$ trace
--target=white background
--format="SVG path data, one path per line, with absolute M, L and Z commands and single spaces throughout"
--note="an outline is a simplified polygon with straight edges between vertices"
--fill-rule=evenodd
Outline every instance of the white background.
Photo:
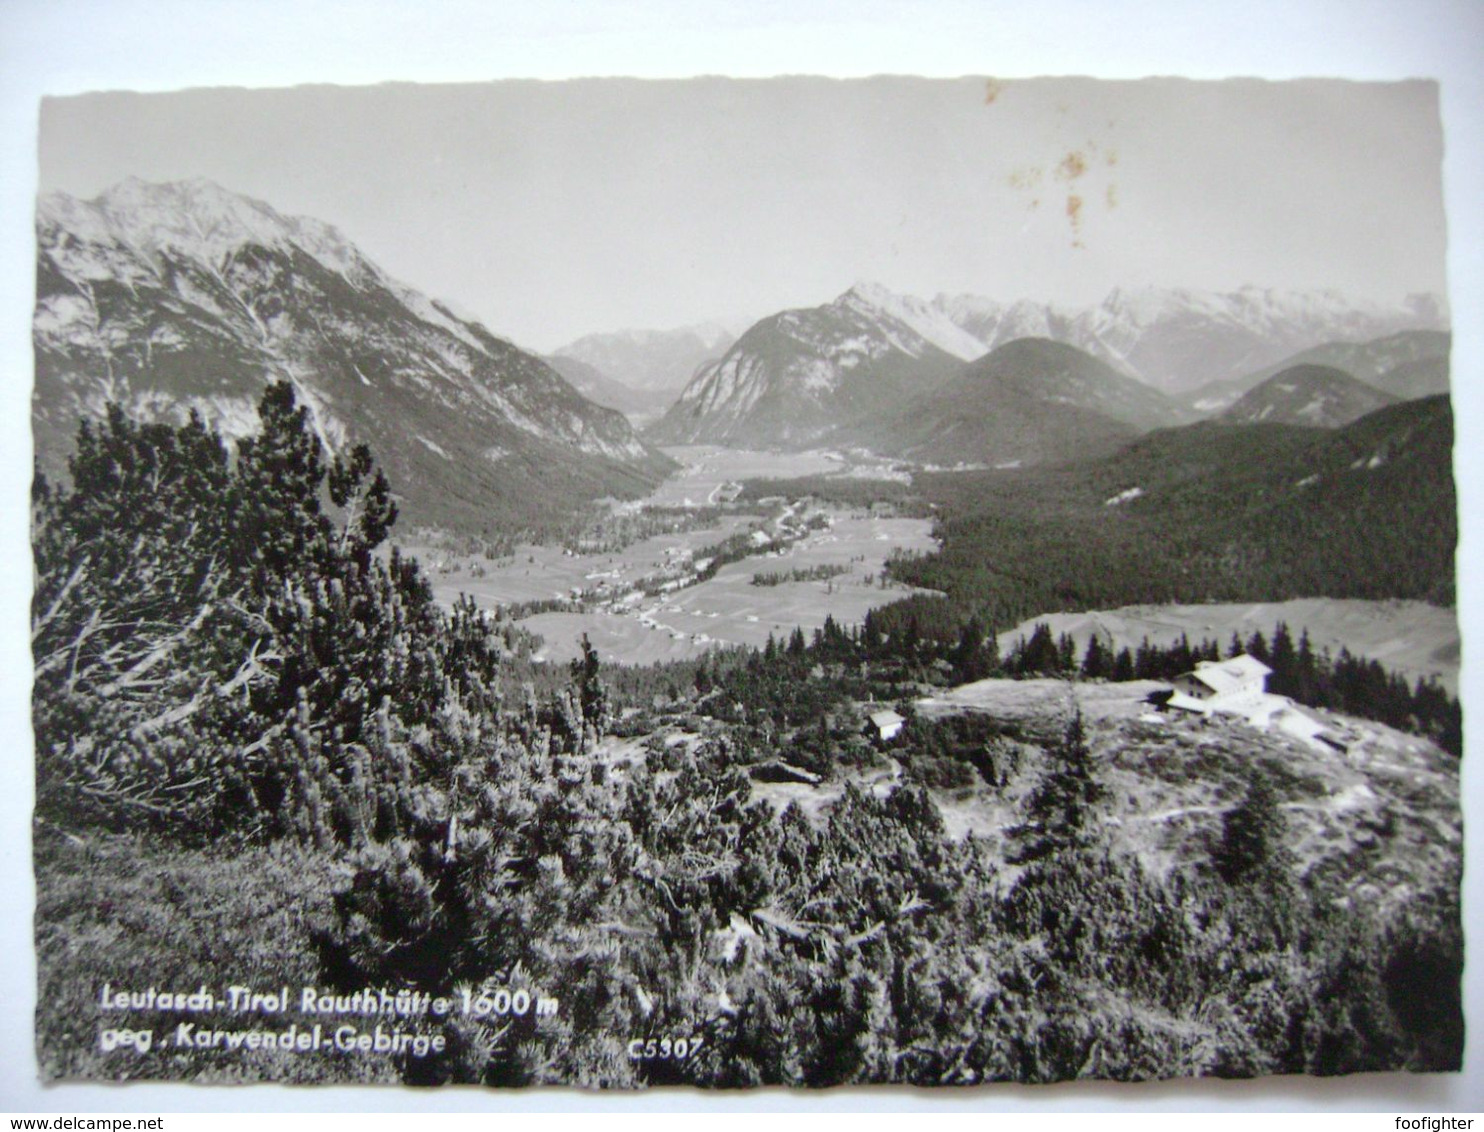
M 42 95 L 113 89 L 166 90 L 198 86 L 284 86 L 307 82 L 471 81 L 508 77 L 878 74 L 1138 77 L 1172 73 L 1196 78 L 1337 76 L 1361 79 L 1436 78 L 1442 83 L 1450 293 L 1455 330 L 1452 383 L 1459 433 L 1455 461 L 1464 529 L 1459 561 L 1460 616 L 1463 624 L 1466 750 L 1484 751 L 1479 661 L 1484 609 L 1474 580 L 1483 494 L 1475 487 L 1484 422 L 1484 238 L 1484 5 L 1474 0 L 1260 0 L 1176 3 L 1169 0 L 892 0 L 720 3 L 710 0 L 483 3 L 450 0 L 0 0 L 0 535 L 9 568 L 0 571 L 0 954 L 0 1110 L 64 1113 L 280 1109 L 295 1110 L 719 1109 L 1019 1110 L 1354 1109 L 1412 1114 L 1484 1108 L 1484 1039 L 1473 1035 L 1462 1076 L 1366 1075 L 1341 1079 L 987 1088 L 961 1091 L 879 1089 L 802 1093 L 705 1094 L 683 1091 L 601 1096 L 556 1090 L 524 1092 L 239 1088 L 143 1085 L 41 1087 L 31 1041 L 35 1004 L 29 828 L 32 789 L 27 612 L 32 582 L 28 537 L 30 345 L 37 102 Z M 1465 878 L 1469 1020 L 1484 1028 L 1484 887 L 1478 882 L 1476 825 L 1484 778 L 1466 761 L 1464 775 L 1470 869 Z

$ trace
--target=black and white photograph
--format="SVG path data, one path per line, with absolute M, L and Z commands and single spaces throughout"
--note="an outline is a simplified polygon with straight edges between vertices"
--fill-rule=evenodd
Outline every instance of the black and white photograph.
M 1464 1062 L 1461 653 L 1443 121 L 1434 79 L 896 76 L 596 78 L 94 91 L 45 97 L 37 109 L 30 538 L 37 1072 L 43 1082 L 734 1089 L 993 1085 L 1459 1072 Z

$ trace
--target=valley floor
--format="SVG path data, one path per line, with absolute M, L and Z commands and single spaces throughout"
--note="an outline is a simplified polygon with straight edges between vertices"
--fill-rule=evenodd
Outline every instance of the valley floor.
M 696 657 L 721 644 L 762 647 L 770 633 L 781 638 L 800 626 L 809 635 L 831 615 L 840 625 L 858 624 L 870 609 L 893 602 L 915 591 L 884 579 L 884 569 L 890 554 L 928 551 L 935 547 L 928 520 L 886 516 L 838 507 L 814 508 L 830 522 L 827 529 L 814 530 L 780 550 L 766 550 L 720 568 L 714 576 L 650 598 L 636 592 L 639 582 L 667 571 L 683 577 L 683 565 L 700 553 L 759 522 L 758 514 L 725 514 L 714 525 L 645 539 L 614 553 L 575 554 L 556 547 L 522 546 L 506 560 L 488 564 L 451 562 L 432 576 L 436 596 L 447 605 L 466 593 L 483 607 L 539 601 L 569 601 L 582 591 L 602 590 L 602 598 L 585 602 L 585 610 L 545 612 L 523 619 L 522 625 L 546 640 L 539 658 L 563 663 L 579 655 L 579 640 L 585 633 L 604 661 L 638 665 Z M 833 453 L 779 454 L 692 447 L 667 450 L 683 467 L 646 499 L 622 508 L 714 506 L 744 479 L 822 474 L 887 477 L 891 469 L 881 461 L 849 459 Z M 754 586 L 754 574 L 788 575 L 813 569 L 843 572 L 827 579 Z M 776 532 L 779 518 L 761 524 Z

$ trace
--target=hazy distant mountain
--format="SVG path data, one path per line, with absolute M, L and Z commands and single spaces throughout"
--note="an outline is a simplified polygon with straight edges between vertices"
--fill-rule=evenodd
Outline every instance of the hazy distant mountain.
M 1250 390 L 1217 418 L 1222 423 L 1245 424 L 1265 422 L 1334 428 L 1347 424 L 1398 400 L 1358 380 L 1341 370 L 1330 366 L 1301 364 L 1283 370 Z
M 719 358 L 736 340 L 736 335 L 720 325 L 710 323 L 669 330 L 630 330 L 590 334 L 554 351 L 553 359 L 573 359 L 590 367 L 603 377 L 633 391 L 666 393 L 672 401 L 701 365 Z
M 1125 376 L 1169 395 L 1217 381 L 1241 381 L 1235 393 L 1222 387 L 1222 408 L 1263 378 L 1248 380 L 1253 374 L 1322 344 L 1357 345 L 1387 335 L 1416 336 L 1412 351 L 1420 356 L 1447 336 L 1427 328 L 1443 325 L 1437 302 L 1421 297 L 1394 308 L 1354 302 L 1332 292 L 1279 292 L 1248 287 L 1230 294 L 1154 288 L 1114 291 L 1096 307 L 1072 308 L 1026 300 L 1006 304 L 973 295 L 940 295 L 931 301 L 895 294 L 877 285 L 861 284 L 825 307 L 786 312 L 758 322 L 722 360 L 700 370 L 652 434 L 661 443 L 704 441 L 734 444 L 801 446 L 829 442 L 841 424 L 905 407 L 944 377 L 945 356 L 971 361 L 1015 340 L 1038 338 L 1073 346 Z M 1194 414 L 1163 401 L 1157 405 L 1133 399 L 1139 412 L 1110 415 L 1142 430 L 1187 420 Z M 1429 372 L 1410 376 L 1419 386 L 1436 377 Z M 1398 347 L 1397 361 L 1412 356 Z M 1106 413 L 1110 406 L 1082 405 Z
M 1074 345 L 1125 373 L 1169 393 L 1189 391 L 1207 384 L 1245 376 L 1300 360 L 1339 365 L 1365 380 L 1365 375 L 1336 358 L 1293 358 L 1297 353 L 1325 343 L 1361 343 L 1401 331 L 1443 330 L 1447 324 L 1436 299 L 1415 295 L 1404 304 L 1392 306 L 1356 301 L 1332 291 L 1288 292 L 1248 287 L 1227 294 L 1184 289 L 1146 287 L 1114 290 L 1098 306 L 1078 309 L 1026 302 L 1004 304 L 973 296 L 939 296 L 933 303 L 990 348 L 1016 337 L 1031 335 L 1048 337 Z
M 846 429 L 846 441 L 932 464 L 1028 465 L 1085 458 L 1113 451 L 1150 427 L 1183 423 L 1191 416 L 1176 403 L 1076 348 L 1044 338 L 1026 338 L 1010 342 L 962 368 L 960 374 L 893 413 Z
M 552 354 L 544 359 L 550 366 L 584 396 L 598 404 L 622 412 L 637 429 L 661 416 L 678 395 L 674 389 L 641 390 L 632 388 L 610 378 L 591 365 L 575 358 Z
M 1408 330 L 1361 342 L 1326 342 L 1286 358 L 1277 363 L 1231 379 L 1209 383 L 1183 394 L 1181 400 L 1203 414 L 1215 414 L 1234 404 L 1244 393 L 1277 373 L 1297 365 L 1312 364 L 1336 368 L 1403 401 L 1448 392 L 1451 334 L 1434 330 Z
M 1446 355 L 1420 358 L 1402 362 L 1371 379 L 1367 383 L 1401 400 L 1415 399 L 1451 392 L 1450 358 Z
M 653 483 L 669 464 L 639 441 L 622 415 L 586 400 L 539 359 L 384 274 L 334 228 L 314 220 L 281 216 L 269 206 L 201 181 L 156 185 L 130 179 L 88 203 L 57 192 L 42 199 L 38 212 L 38 296 L 34 324 L 37 376 L 33 413 L 38 455 L 49 470 L 62 466 L 80 416 L 100 414 L 107 400 L 121 401 L 134 414 L 181 420 L 192 407 L 231 436 L 255 428 L 255 405 L 267 380 L 292 380 L 329 448 L 367 440 L 403 502 L 405 521 L 479 529 L 498 522 L 539 522 L 561 507 L 604 494 L 631 494 Z
M 671 408 L 647 434 L 658 443 L 716 443 L 740 446 L 805 446 L 823 441 L 842 423 L 891 409 L 952 375 L 964 360 L 982 353 L 979 342 L 926 303 L 898 296 L 865 284 L 820 307 L 782 312 L 756 323 L 718 360 L 700 369 Z

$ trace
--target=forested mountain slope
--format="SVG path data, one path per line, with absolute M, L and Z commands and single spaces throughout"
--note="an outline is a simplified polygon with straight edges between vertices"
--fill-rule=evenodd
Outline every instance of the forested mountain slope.
M 841 441 L 933 464 L 1024 465 L 1061 462 L 1112 452 L 1148 428 L 1182 422 L 1190 414 L 1155 390 L 1121 374 L 1077 348 L 1043 338 L 1017 339 L 964 366 L 959 374 L 893 412 L 847 424 L 840 432 Z
M 1217 418 L 1224 423 L 1239 424 L 1265 422 L 1331 428 L 1346 424 L 1395 401 L 1392 396 L 1362 382 L 1334 367 L 1310 364 L 1302 364 L 1285 369 L 1251 389 Z
M 939 507 L 943 552 L 893 566 L 895 576 L 985 609 L 994 623 L 1010 624 L 1039 612 L 1176 601 L 1271 600 L 1305 596 L 1419 599 L 1452 603 L 1457 520 L 1452 471 L 1452 422 L 1449 398 L 1441 396 L 1389 406 L 1338 430 L 1321 432 L 1291 426 L 1202 424 L 1150 433 L 1112 457 L 1056 468 L 919 477 L 919 488 Z

